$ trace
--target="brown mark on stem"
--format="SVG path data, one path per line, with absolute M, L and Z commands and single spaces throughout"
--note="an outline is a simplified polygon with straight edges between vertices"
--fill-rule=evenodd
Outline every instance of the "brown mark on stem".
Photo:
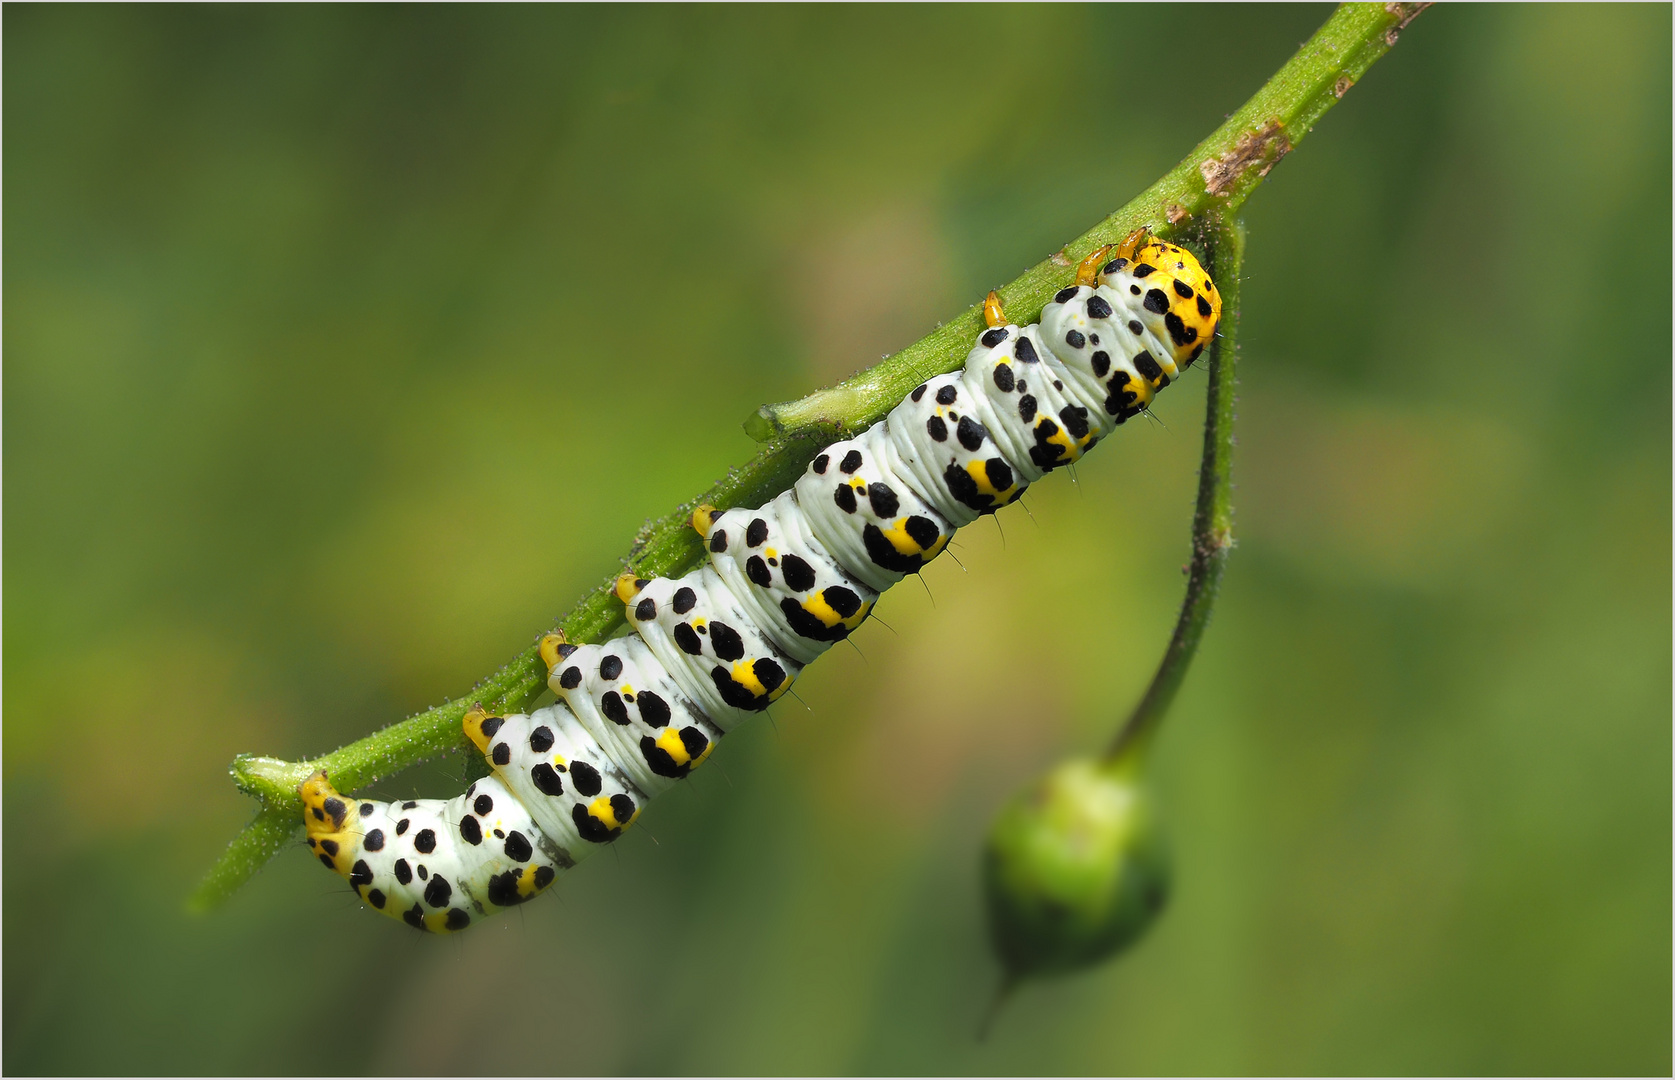
M 1349 75 L 1345 74 L 1339 77 L 1335 82 L 1333 88 L 1333 94 L 1337 99 L 1341 99 L 1354 84 L 1354 80 Z
M 1165 214 L 1167 221 L 1171 224 L 1176 224 L 1190 215 L 1190 212 L 1184 207 L 1177 203 L 1169 203 L 1165 209 Z
M 1417 17 L 1420 13 L 1431 5 L 1432 0 L 1422 0 L 1422 2 L 1410 3 L 1388 2 L 1385 6 L 1385 10 L 1390 14 L 1396 16 L 1399 20 L 1395 27 L 1386 33 L 1386 41 L 1394 45 L 1394 33 L 1403 29 Z
M 1291 150 L 1291 144 L 1279 119 L 1270 119 L 1260 130 L 1243 134 L 1231 150 L 1215 158 L 1207 159 L 1200 163 L 1199 170 L 1204 178 L 1207 191 L 1212 197 L 1226 194 L 1250 169 L 1255 168 L 1259 177 L 1265 177 L 1275 164 Z

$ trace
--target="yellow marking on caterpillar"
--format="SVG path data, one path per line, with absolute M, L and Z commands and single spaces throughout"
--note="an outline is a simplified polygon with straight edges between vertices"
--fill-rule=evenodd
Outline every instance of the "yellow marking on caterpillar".
M 989 497 L 992 505 L 998 507 L 1008 503 L 1018 487 L 1016 481 L 1004 491 L 997 490 L 990 481 L 987 470 L 986 462 L 973 460 L 966 463 L 966 471 L 977 486 L 978 492 Z
M 822 591 L 810 595 L 802 601 L 801 607 L 827 627 L 835 627 L 841 623 L 853 631 L 864 620 L 872 605 L 872 601 L 864 601 L 854 615 L 846 619 L 828 604 Z
M 638 804 L 627 822 L 619 822 L 617 818 L 609 796 L 600 795 L 593 800 L 588 806 L 588 814 L 608 828 L 615 830 L 626 829 L 636 820 L 640 812 Z
M 688 765 L 691 761 L 691 757 L 686 748 L 684 742 L 675 728 L 669 726 L 657 737 L 655 744 L 669 755 L 677 765 Z M 707 756 L 708 747 L 705 752 Z
M 744 687 L 754 696 L 759 698 L 767 696 L 768 692 L 765 687 L 756 676 L 754 670 L 754 661 L 747 659 L 734 662 L 731 671 L 731 677 L 734 682 Z
M 1107 244 L 1096 248 L 1077 265 L 1076 281 L 1079 286 L 1096 286 L 1100 270 L 1112 249 L 1112 245 Z
M 519 897 L 526 899 L 538 894 L 544 888 L 535 882 L 535 874 L 537 867 L 536 863 L 531 863 L 520 870 L 516 891 Z
M 778 558 L 778 552 L 773 547 L 764 548 L 764 556 L 769 559 L 774 559 Z
M 922 548 L 907 532 L 905 526 L 909 519 L 904 516 L 896 519 L 886 528 L 880 530 L 882 534 L 900 555 L 920 555 L 928 558 L 931 552 L 939 550 L 946 537 L 939 535 L 938 543 L 932 545 L 931 549 Z
M 813 594 L 802 601 L 802 608 L 828 628 L 836 626 L 843 621 L 841 616 L 826 602 L 822 594 Z
M 1174 360 L 1177 364 L 1190 363 L 1213 339 L 1222 310 L 1221 299 L 1207 273 L 1191 252 L 1173 245 L 1156 245 L 1156 251 L 1147 253 L 1173 280 L 1166 293 L 1169 297 L 1171 310 L 1185 328 L 1195 331 L 1195 336 L 1184 344 L 1177 344 L 1170 338 Z M 1192 295 L 1183 298 L 1173 286 L 1175 281 L 1191 290 Z M 1207 315 L 1200 306 L 1200 300 L 1210 309 Z
M 707 539 L 714 525 L 714 520 L 717 515 L 716 508 L 707 504 L 703 504 L 694 509 L 690 519 L 692 527 L 702 537 Z
M 771 703 L 777 701 L 789 688 L 792 679 L 786 677 L 774 690 L 769 691 L 755 674 L 754 665 L 756 661 L 746 658 L 734 663 L 731 670 L 731 677 L 734 682 L 744 688 L 757 698 L 765 698 Z
M 1081 455 L 1081 446 L 1076 443 L 1061 425 L 1053 423 L 1053 433 L 1045 438 L 1044 442 L 1060 447 L 1063 452 L 1059 455 L 1065 462 L 1075 462 Z

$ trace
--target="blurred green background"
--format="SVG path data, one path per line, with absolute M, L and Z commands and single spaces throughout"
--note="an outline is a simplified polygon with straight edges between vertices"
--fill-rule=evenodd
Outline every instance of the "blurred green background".
M 1109 968 L 1023 992 L 984 1045 L 971 1036 L 997 975 L 983 941 L 975 852 L 999 802 L 1055 759 L 1100 745 L 1151 675 L 1181 598 L 1204 380 L 1190 377 L 1079 469 L 1038 485 L 1023 511 L 969 529 L 956 554 L 886 598 L 876 622 L 805 675 L 795 701 L 729 739 L 717 760 L 544 901 L 454 940 L 429 940 L 373 915 L 295 848 L 213 916 L 186 916 L 183 898 L 251 811 L 224 772 L 236 751 L 309 756 L 469 688 L 615 567 L 636 529 L 750 455 L 738 424 L 758 402 L 798 396 L 911 341 L 1132 197 L 1237 107 L 1327 17 L 1329 7 L 285 8 L 8 6 L 4 14 L 4 1068 L 6 1072 L 1218 1072 L 1667 1073 L 1671 1067 L 1671 15 L 1669 7 L 1439 7 L 1426 14 L 1251 200 L 1237 478 L 1239 543 L 1205 648 L 1158 746 L 1155 775 L 1177 854 L 1175 901 L 1151 936 Z M 384 795 L 453 794 L 459 758 L 382 784 Z

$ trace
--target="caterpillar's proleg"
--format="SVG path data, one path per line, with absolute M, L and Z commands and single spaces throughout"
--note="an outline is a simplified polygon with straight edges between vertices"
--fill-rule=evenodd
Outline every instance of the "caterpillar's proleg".
M 622 575 L 614 585 L 630 631 L 612 641 L 578 646 L 551 634 L 539 646 L 557 702 L 530 714 L 497 716 L 477 707 L 466 714 L 462 727 L 494 771 L 454 800 L 415 800 L 394 804 L 344 798 L 319 773 L 301 785 L 309 847 L 371 906 L 428 931 L 449 932 L 541 892 L 557 873 L 622 835 L 647 802 L 707 760 L 724 733 L 784 695 L 804 666 L 860 626 L 883 591 L 941 554 L 956 529 L 1013 502 L 1046 473 L 1076 460 L 1150 402 L 1202 354 L 1218 325 L 1222 299 L 1192 254 L 1140 230 L 1115 245 L 1092 250 L 1032 326 L 1010 323 L 996 293 L 984 301 L 985 325 L 961 370 L 927 380 L 865 432 L 825 448 L 789 490 L 757 508 L 697 508 L 691 522 L 706 544 L 708 563 L 677 580 Z

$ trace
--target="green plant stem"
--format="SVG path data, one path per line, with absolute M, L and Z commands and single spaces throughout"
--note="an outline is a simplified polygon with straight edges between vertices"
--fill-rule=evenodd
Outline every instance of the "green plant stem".
M 1036 322 L 1047 301 L 1072 277 L 1069 267 L 1099 245 L 1116 243 L 1142 225 L 1167 240 L 1200 234 L 1211 220 L 1230 220 L 1278 161 L 1306 137 L 1314 125 L 1396 41 L 1397 33 L 1427 4 L 1344 4 L 1257 93 L 1174 168 L 1137 197 L 1049 258 L 997 290 L 1010 320 L 1021 325 Z M 833 387 L 792 402 L 762 406 L 746 423 L 746 430 L 760 441 L 818 424 L 845 433 L 865 428 L 889 411 L 919 382 L 957 367 L 984 326 L 978 304 L 895 355 Z
M 1193 526 L 1193 547 L 1186 594 L 1176 627 L 1152 682 L 1107 752 L 1106 761 L 1119 765 L 1139 761 L 1183 682 L 1211 614 L 1227 558 L 1232 547 L 1231 466 L 1234 439 L 1237 348 L 1244 232 L 1238 221 L 1216 222 L 1205 239 L 1212 274 L 1224 302 L 1217 335 L 1209 352 L 1204 446 Z
M 462 715 L 476 702 L 499 712 L 523 711 L 546 689 L 546 671 L 534 643 L 466 695 L 378 731 L 321 757 L 298 762 L 247 754 L 236 757 L 229 770 L 236 786 L 259 800 L 261 809 L 210 870 L 188 902 L 193 909 L 205 910 L 225 900 L 301 830 L 301 806 L 296 787 L 316 770 L 326 770 L 339 790 L 350 791 L 425 760 L 470 748 L 461 728 Z M 699 562 L 703 547 L 688 521 L 691 507 L 702 501 L 721 506 L 760 505 L 790 486 L 829 437 L 806 434 L 778 439 L 762 448 L 750 463 L 733 471 L 697 500 L 679 507 L 641 531 L 625 563 L 642 577 L 680 576 Z M 574 642 L 600 642 L 623 623 L 623 605 L 612 594 L 613 577 L 592 589 L 557 626 Z
M 1071 279 L 1073 263 L 1094 246 L 1116 241 L 1143 224 L 1164 238 L 1188 238 L 1234 213 L 1275 164 L 1386 50 L 1423 4 L 1344 4 L 1262 89 L 1175 168 L 1134 200 L 1065 248 L 1069 254 L 1038 265 L 999 290 L 1014 322 L 1033 322 L 1052 293 Z M 764 445 L 755 457 L 701 496 L 653 523 L 639 535 L 624 564 L 643 577 L 679 576 L 701 559 L 701 548 L 686 519 L 691 507 L 702 501 L 723 507 L 763 503 L 791 484 L 822 445 L 874 423 L 925 377 L 957 369 L 982 325 L 975 306 L 906 349 L 832 388 L 791 403 L 764 407 L 746 421 L 746 431 Z M 466 694 L 318 758 L 296 763 L 249 755 L 237 757 L 230 768 L 236 786 L 261 801 L 259 813 L 223 854 L 191 898 L 192 907 L 203 910 L 226 899 L 301 830 L 296 784 L 316 769 L 325 769 L 345 792 L 430 758 L 468 748 L 459 726 L 463 714 L 475 701 L 503 712 L 527 708 L 545 688 L 545 672 L 533 645 Z M 600 641 L 623 622 L 607 581 L 585 596 L 558 625 L 574 642 Z

